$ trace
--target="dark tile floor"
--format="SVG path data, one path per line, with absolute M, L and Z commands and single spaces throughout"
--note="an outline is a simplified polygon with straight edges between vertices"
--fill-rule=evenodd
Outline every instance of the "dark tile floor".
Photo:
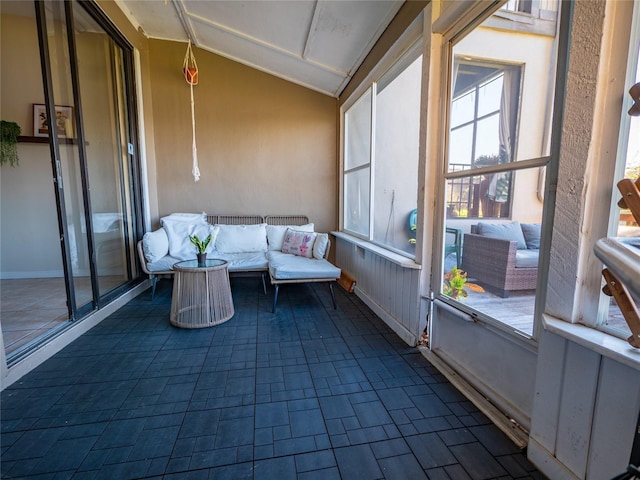
M 277 314 L 271 314 L 271 294 L 265 296 L 256 278 L 233 279 L 235 317 L 220 326 L 196 330 L 174 329 L 168 321 L 172 283 L 161 281 L 154 302 L 147 291 L 6 390 L 1 395 L 1 478 L 66 479 L 295 479 L 537 479 L 544 478 L 494 425 L 444 379 L 415 348 L 408 347 L 356 297 L 336 288 L 338 309 L 333 311 L 327 285 L 294 285 L 282 287 Z

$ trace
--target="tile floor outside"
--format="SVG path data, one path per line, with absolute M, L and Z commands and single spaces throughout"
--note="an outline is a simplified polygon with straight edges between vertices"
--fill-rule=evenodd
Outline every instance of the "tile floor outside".
M 417 349 L 407 346 L 355 296 L 336 288 L 338 310 L 333 310 L 327 285 L 292 285 L 281 288 L 277 314 L 271 314 L 272 289 L 266 297 L 255 278 L 232 279 L 235 317 L 218 327 L 193 330 L 177 329 L 168 323 L 172 283 L 161 280 L 153 302 L 147 291 L 1 393 L 1 478 L 66 479 L 359 479 L 543 479 L 518 448 L 428 362 Z

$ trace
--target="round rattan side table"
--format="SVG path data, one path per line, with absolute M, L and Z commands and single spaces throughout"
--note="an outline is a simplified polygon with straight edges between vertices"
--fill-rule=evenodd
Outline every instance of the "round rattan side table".
M 197 260 L 182 261 L 174 264 L 173 269 L 175 271 L 170 316 L 170 323 L 176 327 L 187 328 L 202 328 L 218 325 L 232 318 L 234 314 L 234 309 L 229 280 L 228 264 L 225 260 L 208 259 L 204 266 L 198 264 Z

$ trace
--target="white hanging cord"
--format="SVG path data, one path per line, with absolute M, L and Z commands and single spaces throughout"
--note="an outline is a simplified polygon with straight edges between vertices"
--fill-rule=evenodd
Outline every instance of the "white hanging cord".
M 200 177 L 200 173 L 198 165 L 195 123 L 195 108 L 193 86 L 198 84 L 198 68 L 192 50 L 190 38 L 189 40 L 185 57 L 183 64 L 183 71 L 187 82 L 190 86 L 191 110 L 192 132 L 192 153 L 193 161 L 192 172 L 195 182 L 199 181 Z
M 392 190 L 392 195 L 390 207 L 390 211 L 389 215 L 388 222 L 385 234 L 385 243 L 387 243 L 390 229 L 393 219 L 394 221 L 395 213 L 395 189 Z

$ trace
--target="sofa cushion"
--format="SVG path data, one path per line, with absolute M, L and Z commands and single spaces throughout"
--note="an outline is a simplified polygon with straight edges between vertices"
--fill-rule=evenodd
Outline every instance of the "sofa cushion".
M 212 258 L 221 259 L 229 262 L 228 269 L 230 272 L 239 271 L 262 270 L 267 270 L 268 264 L 265 252 L 230 253 L 223 253 L 215 251 L 212 255 Z
M 168 238 L 165 229 L 161 228 L 152 232 L 146 232 L 143 237 L 143 250 L 145 258 L 148 263 L 156 262 L 168 254 L 169 248 Z
M 189 236 L 193 235 L 197 235 L 200 240 L 204 240 L 211 233 L 212 239 L 205 252 L 210 254 L 213 250 L 217 229 L 213 226 L 205 222 L 196 221 L 196 222 L 171 219 L 164 218 L 162 223 L 168 237 L 169 249 L 169 255 L 180 260 L 186 260 L 195 258 L 197 253 L 197 248 L 189 241 Z
M 512 241 L 517 241 L 517 249 L 526 249 L 527 247 L 521 226 L 519 222 L 501 223 L 497 223 L 479 222 L 477 225 L 477 234 L 488 237 Z
M 516 252 L 516 257 L 515 268 L 538 268 L 539 249 L 521 249 Z
M 277 250 L 281 252 L 285 235 L 288 228 L 291 228 L 299 231 L 312 232 L 314 231 L 314 224 L 312 223 L 298 226 L 291 225 L 289 226 L 273 225 L 267 225 L 266 229 L 267 233 L 268 247 L 269 250 Z
M 328 234 L 324 233 L 318 233 L 315 240 L 313 248 L 313 257 L 317 259 L 323 259 L 326 253 L 329 243 L 329 239 Z
M 529 249 L 539 249 L 540 247 L 541 228 L 541 224 L 528 224 L 522 223 L 521 226 L 527 247 Z
M 326 260 L 321 260 L 288 254 L 277 251 L 269 251 L 267 255 L 270 275 L 275 279 L 280 280 L 315 279 L 323 279 L 334 280 L 339 278 L 341 273 L 341 269 L 336 267 Z
M 172 270 L 172 266 L 178 262 L 182 259 L 175 258 L 168 255 L 166 255 L 155 262 L 151 262 L 147 263 L 147 270 L 151 272 L 155 272 L 168 271 Z
M 294 230 L 290 228 L 286 232 L 282 248 L 282 253 L 286 253 L 309 258 L 313 258 L 313 247 L 317 234 L 313 232 L 306 232 Z
M 228 225 L 218 224 L 216 225 L 219 229 L 214 247 L 217 252 L 224 253 L 236 253 L 263 252 L 267 251 L 268 245 L 267 246 L 266 225 L 265 223 L 253 225 Z

